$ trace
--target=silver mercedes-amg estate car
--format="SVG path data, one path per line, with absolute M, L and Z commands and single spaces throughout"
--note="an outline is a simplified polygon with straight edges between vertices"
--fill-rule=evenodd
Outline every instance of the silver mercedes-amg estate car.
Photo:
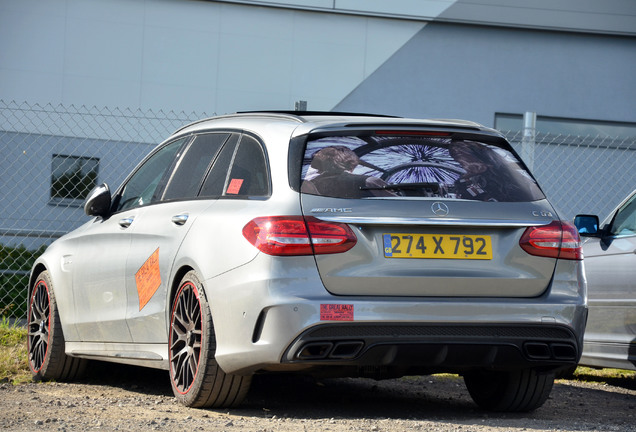
M 84 207 L 90 219 L 84 225 L 54 242 L 34 264 L 29 284 L 28 349 L 30 366 L 36 379 L 75 379 L 92 359 L 167 369 L 175 396 L 184 405 L 196 407 L 234 407 L 245 398 L 254 373 L 293 372 L 322 376 L 387 378 L 448 372 L 462 375 L 473 400 L 482 408 L 501 411 L 528 411 L 541 406 L 550 394 L 556 372 L 578 364 L 587 314 L 586 289 L 579 235 L 572 224 L 562 220 L 508 142 L 497 132 L 472 122 L 410 119 L 360 114 L 301 112 L 257 112 L 222 116 L 196 122 L 180 129 L 148 155 L 113 194 L 105 184 L 91 192 Z

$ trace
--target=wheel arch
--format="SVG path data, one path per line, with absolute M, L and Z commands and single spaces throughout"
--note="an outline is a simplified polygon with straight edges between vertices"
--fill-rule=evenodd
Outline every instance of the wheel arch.
M 40 262 L 35 264 L 31 272 L 28 285 L 27 296 L 27 302 L 28 302 L 32 293 L 34 285 L 37 280 L 38 276 L 44 271 L 48 270 L 44 263 Z
M 174 299 L 179 288 L 179 285 L 184 276 L 190 271 L 196 271 L 192 266 L 188 265 L 183 265 L 174 272 L 169 288 L 168 293 L 166 316 L 166 320 L 167 326 L 166 331 L 169 331 L 172 309 Z

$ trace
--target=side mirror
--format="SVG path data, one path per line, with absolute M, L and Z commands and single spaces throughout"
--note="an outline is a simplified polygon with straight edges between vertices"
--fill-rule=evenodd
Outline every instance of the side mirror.
M 110 211 L 111 203 L 111 196 L 109 188 L 107 184 L 104 183 L 94 188 L 88 196 L 85 203 L 84 208 L 85 213 L 89 216 L 107 216 Z
M 580 236 L 589 237 L 600 237 L 601 233 L 599 229 L 599 220 L 598 216 L 594 215 L 577 215 L 574 219 L 574 224 L 578 231 Z

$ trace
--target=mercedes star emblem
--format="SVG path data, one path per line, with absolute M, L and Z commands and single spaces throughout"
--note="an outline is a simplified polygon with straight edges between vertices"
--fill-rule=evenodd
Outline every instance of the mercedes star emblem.
M 449 211 L 448 206 L 441 202 L 434 202 L 431 207 L 432 210 L 435 215 L 440 216 L 444 216 L 448 215 Z

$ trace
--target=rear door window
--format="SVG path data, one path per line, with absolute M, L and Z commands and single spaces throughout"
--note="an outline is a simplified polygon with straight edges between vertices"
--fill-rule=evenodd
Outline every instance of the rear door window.
M 452 199 L 511 202 L 532 201 L 544 198 L 543 193 L 512 152 L 498 146 L 469 139 L 457 139 L 451 136 L 422 136 L 396 133 L 364 136 L 324 136 L 308 140 L 303 161 L 301 191 L 308 194 L 341 198 L 404 197 L 436 197 Z
M 224 143 L 225 143 L 230 135 L 229 133 L 209 133 L 196 136 L 179 162 L 167 186 L 163 199 L 166 200 L 187 199 L 196 197 L 203 182 L 203 178 L 212 164 Z

